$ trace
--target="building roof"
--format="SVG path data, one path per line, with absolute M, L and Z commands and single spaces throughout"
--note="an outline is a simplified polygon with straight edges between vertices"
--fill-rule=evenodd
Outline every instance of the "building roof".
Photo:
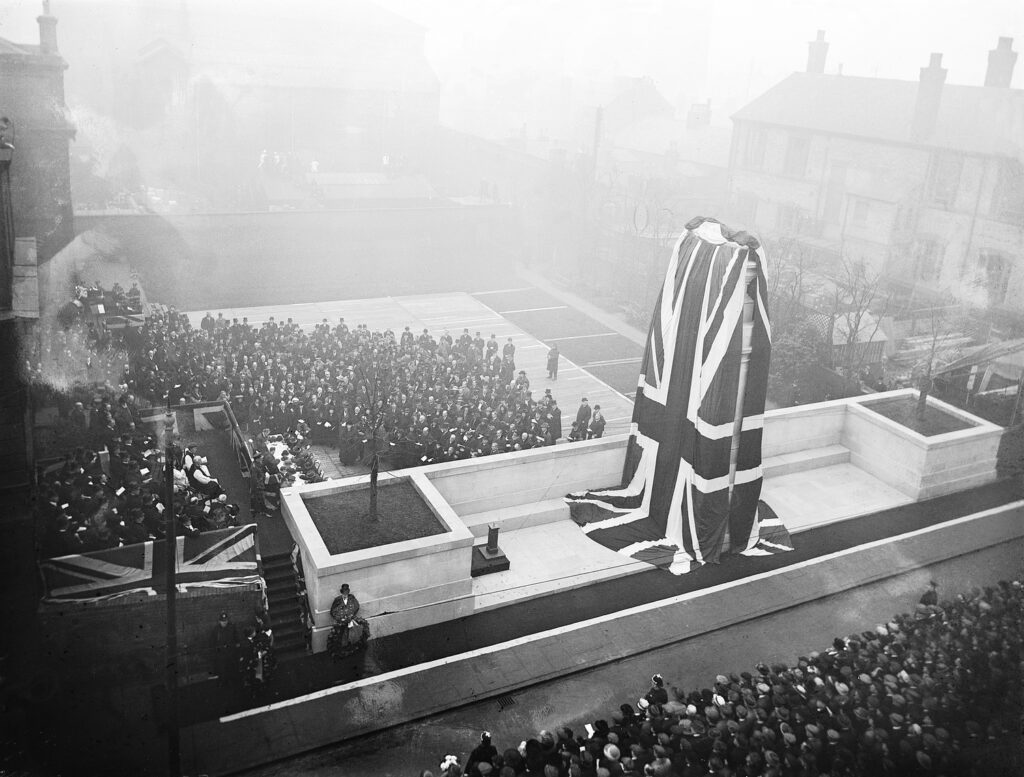
M 667 116 L 647 116 L 622 128 L 611 138 L 611 142 L 616 148 L 662 156 L 672 151 L 681 160 L 696 163 L 702 166 L 715 166 L 724 168 L 728 166 L 731 132 L 727 127 L 708 126 L 689 128 L 685 120 Z
M 849 136 L 890 143 L 908 143 L 975 153 L 1024 157 L 1024 90 L 983 86 L 944 85 L 934 133 L 921 144 L 911 140 L 911 126 L 918 89 L 917 81 L 802 73 L 794 73 L 746 105 L 733 115 L 734 120 L 769 124 Z
M 1010 380 L 1019 380 L 1024 372 L 1024 337 L 1007 341 L 987 344 L 964 350 L 961 356 L 943 368 L 941 373 L 950 373 L 976 366 L 992 369 L 995 374 Z
M 17 55 L 38 55 L 40 52 L 40 47 L 37 45 L 16 43 L 4 38 L 0 38 L 0 55 L 10 54 Z

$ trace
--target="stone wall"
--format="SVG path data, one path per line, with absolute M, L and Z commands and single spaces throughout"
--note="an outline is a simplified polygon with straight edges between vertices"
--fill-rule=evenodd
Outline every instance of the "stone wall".
M 45 648 L 44 660 L 52 666 L 55 673 L 69 683 L 83 677 L 105 677 L 122 685 L 156 684 L 164 682 L 166 631 L 166 599 L 162 595 L 145 598 L 94 604 L 45 605 L 40 609 L 39 622 Z M 205 680 L 213 666 L 212 633 L 222 611 L 227 611 L 239 629 L 251 624 L 256 607 L 264 601 L 261 585 L 250 585 L 221 589 L 209 588 L 179 593 L 176 602 L 180 676 L 183 683 L 193 680 Z

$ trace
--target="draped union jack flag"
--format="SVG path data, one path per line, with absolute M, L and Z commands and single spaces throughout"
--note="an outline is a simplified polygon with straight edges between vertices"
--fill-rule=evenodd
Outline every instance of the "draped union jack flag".
M 164 540 L 128 545 L 118 548 L 50 559 L 41 564 L 46 588 L 44 602 L 101 601 L 133 595 L 152 596 L 166 592 L 166 569 Z M 177 536 L 176 590 L 183 591 L 198 587 L 227 587 L 258 582 L 260 578 L 255 540 L 256 526 L 252 524 L 246 526 L 207 532 L 193 538 Z
M 567 495 L 573 518 L 592 539 L 623 554 L 681 574 L 700 564 L 718 562 L 728 533 L 730 550 L 752 555 L 791 551 L 790 536 L 774 512 L 759 499 L 762 481 L 761 445 L 771 343 L 764 273 L 764 254 L 757 240 L 745 233 L 732 233 L 712 219 L 693 219 L 675 246 L 649 330 L 636 397 L 621 486 Z M 734 430 L 738 433 L 738 451 L 733 462 Z

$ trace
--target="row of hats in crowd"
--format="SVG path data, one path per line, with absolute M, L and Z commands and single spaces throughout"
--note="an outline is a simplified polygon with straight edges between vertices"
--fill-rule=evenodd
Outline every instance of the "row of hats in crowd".
M 669 686 L 656 674 L 647 693 L 634 704 L 625 703 L 609 717 L 587 725 L 579 736 L 567 727 L 543 732 L 500 752 L 486 731 L 469 756 L 447 755 L 436 769 L 423 770 L 421 777 L 544 775 L 548 777 L 704 777 L 854 777 L 880 775 L 1020 775 L 1024 620 L 1024 593 L 1020 581 L 1004 582 L 939 603 L 933 590 L 924 596 L 914 613 L 904 614 L 863 633 L 835 639 L 829 649 L 807 653 L 791 665 L 759 663 L 752 671 L 718 675 L 711 687 L 687 692 Z
M 136 431 L 113 438 L 105 449 L 99 452 L 82 446 L 40 475 L 40 496 L 35 509 L 43 556 L 56 556 L 100 550 L 162 538 L 166 535 L 162 450 L 156 438 L 143 432 Z M 219 483 L 210 473 L 207 460 L 194 446 L 176 449 L 173 472 L 175 497 L 176 533 L 187 536 L 238 525 L 240 518 L 239 505 L 229 502 Z

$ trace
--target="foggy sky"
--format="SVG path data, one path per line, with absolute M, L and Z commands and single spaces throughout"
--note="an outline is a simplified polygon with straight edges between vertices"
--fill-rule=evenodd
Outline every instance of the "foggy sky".
M 473 68 L 494 72 L 512 69 L 559 68 L 569 76 L 651 75 L 671 102 L 688 84 L 687 74 L 672 64 L 675 57 L 685 61 L 694 37 L 707 40 L 706 76 L 690 96 L 737 107 L 806 64 L 807 44 L 823 28 L 830 43 L 827 72 L 835 72 L 841 62 L 845 74 L 916 80 L 931 51 L 943 53 L 950 84 L 982 84 L 988 53 L 1001 35 L 1015 38 L 1015 50 L 1024 50 L 1024 3 L 1017 0 L 783 0 L 591 0 L 587 2 L 553 2 L 549 0 L 379 0 L 381 4 L 427 26 L 427 53 L 443 83 Z M 1014 87 L 1024 84 L 1024 55 L 1015 72 Z
M 426 30 L 426 53 L 442 83 L 442 106 L 466 79 L 482 83 L 523 74 L 598 79 L 619 75 L 652 77 L 668 100 L 683 109 L 688 102 L 712 98 L 716 123 L 726 122 L 730 113 L 792 72 L 805 67 L 808 41 L 822 28 L 831 44 L 826 72 L 835 72 L 841 63 L 845 74 L 914 80 L 932 52 L 942 52 L 950 84 L 981 84 L 989 52 L 1001 35 L 1015 38 L 1015 50 L 1024 52 L 1024 1 L 1010 0 L 704 0 L 378 0 L 378 4 L 420 23 Z M 20 42 L 37 41 L 35 18 L 41 8 L 40 0 L 0 0 L 0 36 Z M 256 13 L 317 16 L 323 0 L 202 0 Z M 1024 55 L 1015 71 L 1014 87 L 1024 86 Z M 59 17 L 61 9 L 77 0 L 52 0 L 53 13 Z M 147 0 L 124 0 L 126 8 Z

